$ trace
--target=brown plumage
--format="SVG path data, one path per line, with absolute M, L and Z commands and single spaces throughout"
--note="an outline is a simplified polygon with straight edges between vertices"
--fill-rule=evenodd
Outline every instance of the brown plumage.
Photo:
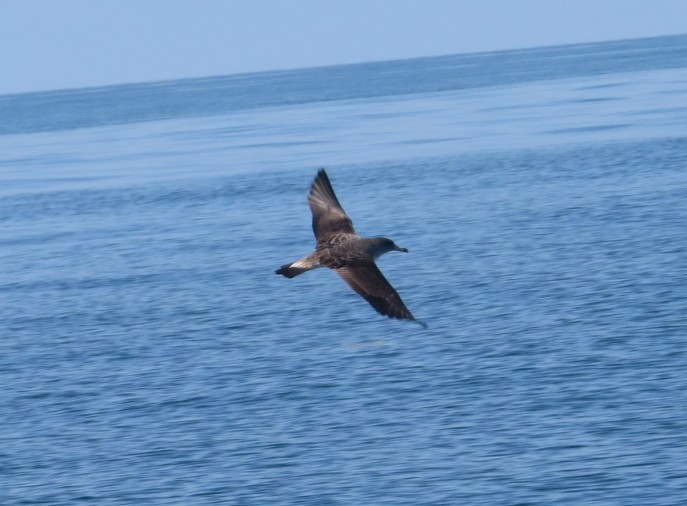
M 334 270 L 354 291 L 360 295 L 380 314 L 399 319 L 415 320 L 396 291 L 386 279 L 375 263 L 375 259 L 389 251 L 409 251 L 399 247 L 391 240 L 383 237 L 361 238 L 355 231 L 351 221 L 344 211 L 335 194 L 325 170 L 321 169 L 314 180 L 308 197 L 308 201 L 312 214 L 312 226 L 316 241 L 315 252 L 295 262 L 283 265 L 276 273 L 291 278 L 310 270 L 320 267 L 327 267 Z

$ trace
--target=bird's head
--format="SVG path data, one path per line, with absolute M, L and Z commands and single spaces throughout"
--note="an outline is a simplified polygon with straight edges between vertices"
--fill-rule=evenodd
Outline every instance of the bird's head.
M 369 251 L 372 256 L 376 259 L 383 254 L 392 251 L 398 251 L 407 253 L 408 249 L 399 247 L 395 242 L 387 238 L 381 237 L 377 237 L 369 240 Z

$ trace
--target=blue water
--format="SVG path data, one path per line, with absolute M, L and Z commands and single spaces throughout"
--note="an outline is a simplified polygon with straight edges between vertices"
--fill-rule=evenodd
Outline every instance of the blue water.
M 687 489 L 687 36 L 651 39 L 90 89 L 0 96 L 0 504 L 684 504 Z M 326 166 L 339 197 L 361 234 L 390 236 L 410 254 L 389 253 L 378 263 L 413 313 L 430 327 L 380 317 L 331 272 L 320 270 L 290 280 L 274 275 L 275 267 L 309 253 L 314 243 L 305 196 L 318 167 Z

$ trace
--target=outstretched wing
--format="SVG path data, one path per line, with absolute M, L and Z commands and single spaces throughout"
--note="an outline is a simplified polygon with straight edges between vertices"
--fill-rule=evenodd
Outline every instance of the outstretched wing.
M 368 262 L 361 262 L 335 269 L 337 273 L 354 291 L 360 295 L 378 312 L 391 318 L 415 320 L 396 291 L 387 280 L 373 261 Z
M 336 233 L 355 233 L 352 223 L 341 206 L 335 194 L 328 177 L 324 169 L 320 169 L 312 185 L 308 198 L 308 202 L 313 216 L 312 221 L 313 232 L 317 240 Z

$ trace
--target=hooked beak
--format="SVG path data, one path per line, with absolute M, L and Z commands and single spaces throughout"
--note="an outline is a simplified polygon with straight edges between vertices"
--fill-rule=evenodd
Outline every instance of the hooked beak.
M 408 253 L 408 249 L 407 248 L 403 248 L 397 247 L 395 249 L 396 251 Z

